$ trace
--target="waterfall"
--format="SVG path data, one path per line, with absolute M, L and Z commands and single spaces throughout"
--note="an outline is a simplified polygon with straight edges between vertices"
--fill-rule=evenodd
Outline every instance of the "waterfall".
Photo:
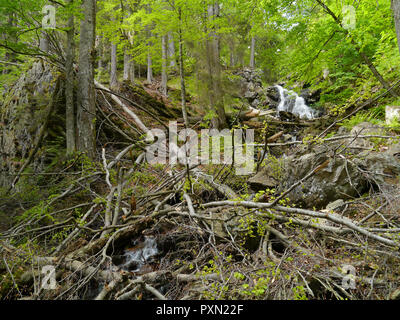
M 152 257 L 157 256 L 158 252 L 156 240 L 154 237 L 145 237 L 145 241 L 136 247 L 135 248 L 126 250 L 124 255 L 125 257 L 125 261 L 120 267 L 123 269 L 128 269 L 132 272 L 140 271 L 143 266 L 150 261 Z
M 313 109 L 306 105 L 304 98 L 298 96 L 298 94 L 293 91 L 285 89 L 282 86 L 276 85 L 280 95 L 280 102 L 277 108 L 277 112 L 284 111 L 289 112 L 297 116 L 302 119 L 313 119 L 315 116 L 315 112 Z

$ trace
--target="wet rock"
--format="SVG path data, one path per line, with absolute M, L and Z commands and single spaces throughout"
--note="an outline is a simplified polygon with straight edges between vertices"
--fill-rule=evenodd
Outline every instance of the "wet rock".
M 322 90 L 320 89 L 313 91 L 308 88 L 302 90 L 299 96 L 302 97 L 303 97 L 307 104 L 313 104 L 317 103 L 320 99 L 320 97 Z
M 266 90 L 266 94 L 269 99 L 271 99 L 271 101 L 276 102 L 278 104 L 279 104 L 280 98 L 280 94 L 278 89 L 274 86 L 270 87 L 269 86 Z

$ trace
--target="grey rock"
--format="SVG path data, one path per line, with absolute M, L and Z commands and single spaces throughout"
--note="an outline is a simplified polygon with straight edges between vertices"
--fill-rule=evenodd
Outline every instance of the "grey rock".
M 327 164 L 308 179 L 304 181 L 290 192 L 287 197 L 294 203 L 303 205 L 304 207 L 322 209 L 331 203 L 338 204 L 337 200 L 345 200 L 354 197 L 359 197 L 372 186 L 379 186 L 379 188 L 397 188 L 400 184 L 400 160 L 396 155 L 399 147 L 393 147 L 385 152 L 376 152 L 366 151 L 353 155 L 349 161 L 341 157 L 333 157 L 331 150 L 338 146 L 339 142 L 332 146 L 320 145 L 311 150 L 300 147 L 298 153 L 279 160 L 279 168 L 277 169 L 277 163 L 269 165 L 249 180 L 250 187 L 255 190 L 261 190 L 277 186 L 278 192 L 284 192 L 306 176 L 321 164 Z M 281 174 L 276 175 L 277 170 Z M 272 166 L 275 171 L 270 170 Z
M 345 205 L 345 201 L 343 199 L 339 199 L 335 201 L 328 204 L 326 208 L 327 211 L 336 211 L 340 209 Z

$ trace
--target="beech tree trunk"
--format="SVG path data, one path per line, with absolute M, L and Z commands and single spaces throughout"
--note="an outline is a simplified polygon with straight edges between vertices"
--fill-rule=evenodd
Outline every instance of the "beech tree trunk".
M 179 31 L 179 68 L 180 72 L 181 88 L 181 100 L 182 112 L 184 123 L 186 128 L 189 128 L 189 122 L 186 105 L 186 93 L 185 78 L 183 60 L 183 46 L 182 31 L 181 27 L 182 21 L 181 9 L 179 9 L 179 18 L 180 22 Z
M 124 49 L 124 65 L 123 80 L 125 81 L 130 79 L 130 75 L 131 63 L 131 59 L 130 55 L 126 53 L 126 49 Z
M 131 61 L 130 70 L 129 78 L 131 83 L 134 84 L 135 82 L 135 65 L 134 61 Z
M 210 86 L 210 99 L 211 107 L 215 110 L 217 117 L 212 118 L 211 123 L 213 128 L 221 129 L 227 127 L 227 121 L 223 101 L 223 96 L 221 80 L 220 48 L 220 40 L 214 28 L 211 33 L 212 40 L 208 42 L 207 46 L 208 48 L 208 52 L 207 54 L 209 62 L 208 64 L 209 68 Z M 208 13 L 209 19 L 213 20 L 217 18 L 220 14 L 220 10 L 219 3 L 215 2 L 214 4 L 208 6 Z
M 7 62 L 14 62 L 15 60 L 15 56 L 16 56 L 14 52 L 10 52 L 9 50 L 6 50 L 4 57 L 4 60 Z M 14 26 L 14 14 L 10 12 L 8 16 L 8 20 L 7 24 L 10 28 Z M 17 37 L 12 35 L 6 36 L 8 35 L 4 35 L 4 39 L 16 43 L 17 41 Z M 3 74 L 8 74 L 10 71 L 9 67 L 7 66 L 5 66 L 2 71 Z
M 111 62 L 110 81 L 110 87 L 113 91 L 114 90 L 118 87 L 117 68 L 117 45 L 112 43 L 111 46 Z
M 253 69 L 255 68 L 255 50 L 256 40 L 254 36 L 252 36 L 251 43 L 250 61 L 250 68 Z
M 162 38 L 162 73 L 161 90 L 162 92 L 166 97 L 167 93 L 167 88 L 168 76 L 167 72 L 168 72 L 167 68 L 168 52 L 168 40 L 167 35 L 163 35 Z
M 399 53 L 400 51 L 400 0 L 391 0 L 391 4 L 394 17 L 395 27 L 397 37 L 397 41 L 399 49 Z
M 104 41 L 102 36 L 98 36 L 97 40 L 98 42 L 97 47 L 98 57 L 97 76 L 96 75 L 97 80 L 100 80 L 102 73 L 103 75 L 104 70 L 103 61 Z
M 67 155 L 70 155 L 76 151 L 75 123 L 75 118 L 74 111 L 75 113 L 74 102 L 74 71 L 73 66 L 75 54 L 74 31 L 74 17 L 72 13 L 68 21 L 67 41 L 66 54 L 66 86 L 65 90 L 66 104 L 66 135 Z M 69 4 L 73 4 L 73 0 L 69 0 Z
M 133 60 L 131 55 L 129 55 L 130 59 L 129 79 L 132 84 L 136 83 L 135 82 L 135 64 L 134 60 Z M 132 48 L 134 46 L 134 42 L 133 33 L 129 32 L 128 33 L 129 44 L 131 45 Z
M 96 5 L 96 0 L 82 0 L 82 12 L 84 17 L 81 22 L 80 37 L 79 52 L 78 91 L 77 96 L 78 100 L 77 121 L 77 128 L 78 134 L 77 139 L 79 151 L 86 153 L 89 158 L 95 159 L 95 128 L 96 114 L 95 99 L 94 76 L 95 46 Z
M 152 59 L 151 52 L 152 42 L 150 41 L 149 40 L 147 46 L 148 46 L 147 65 L 147 81 L 150 85 L 153 81 L 153 76 Z M 148 39 L 150 39 L 152 35 L 150 27 L 152 26 L 148 25 L 145 27 Z M 150 6 L 147 6 L 146 8 L 146 12 L 151 14 L 151 10 Z
M 169 32 L 168 37 L 168 55 L 170 62 L 170 66 L 171 68 L 175 68 L 176 66 L 175 47 L 175 43 L 174 38 L 172 32 Z

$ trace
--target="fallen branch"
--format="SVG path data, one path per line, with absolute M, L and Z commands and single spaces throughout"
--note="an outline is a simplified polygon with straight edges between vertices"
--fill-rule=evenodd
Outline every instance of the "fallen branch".
M 352 230 L 364 235 L 377 241 L 392 247 L 399 247 L 400 243 L 374 234 L 370 232 L 365 229 L 360 227 L 354 222 L 347 218 L 336 215 L 337 214 L 319 212 L 303 209 L 283 207 L 278 205 L 274 206 L 270 203 L 259 203 L 247 201 L 219 201 L 207 203 L 202 205 L 205 208 L 219 206 L 231 206 L 235 207 L 239 206 L 248 208 L 267 209 L 273 209 L 279 211 L 288 213 L 299 214 L 309 216 L 316 218 L 326 219 L 338 224 L 345 226 Z

